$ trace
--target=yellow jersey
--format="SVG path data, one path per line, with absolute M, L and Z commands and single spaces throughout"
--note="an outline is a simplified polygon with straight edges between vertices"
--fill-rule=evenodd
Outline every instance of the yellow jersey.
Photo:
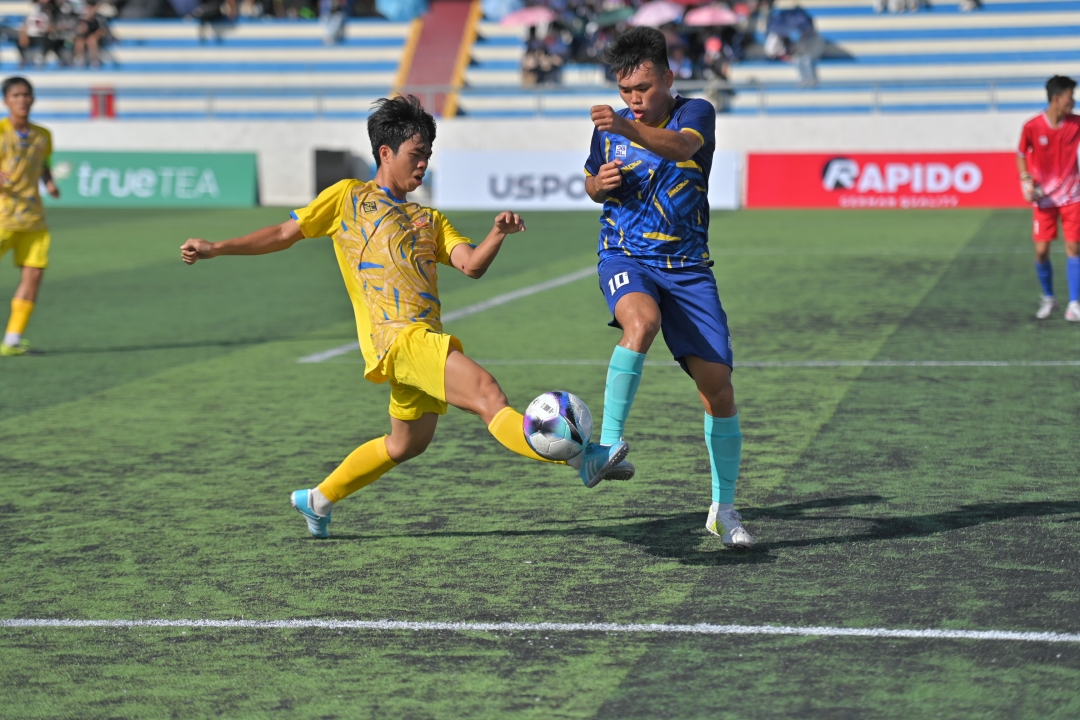
M 375 382 L 387 380 L 381 369 L 383 359 L 399 333 L 404 329 L 419 323 L 442 332 L 441 311 L 437 282 L 437 263 L 450 265 L 450 254 L 457 245 L 471 242 L 459 234 L 441 213 L 413 202 L 399 200 L 373 181 L 363 182 L 354 179 L 341 181 L 324 190 L 310 205 L 291 213 L 306 238 L 330 235 L 333 240 L 338 263 L 354 306 L 360 344 L 366 363 L 365 377 Z
M 0 186 L 0 229 L 18 231 L 41 231 L 46 229 L 44 213 L 39 187 L 43 171 L 49 161 L 52 151 L 51 133 L 43 127 L 31 123 L 25 135 L 15 129 L 9 118 L 5 118 L 0 121 L 0 171 L 8 176 Z

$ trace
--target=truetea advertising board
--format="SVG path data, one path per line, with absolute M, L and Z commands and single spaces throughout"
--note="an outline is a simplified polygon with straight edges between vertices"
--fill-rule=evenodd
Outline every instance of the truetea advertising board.
M 173 153 L 58 151 L 53 154 L 51 164 L 53 175 L 61 192 L 61 200 L 46 199 L 46 204 L 64 207 L 248 207 L 256 205 L 258 200 L 256 158 L 254 153 Z
M 746 206 L 760 208 L 1006 208 L 1025 206 L 1017 176 L 1015 153 L 996 153 L 760 154 L 748 154 Z

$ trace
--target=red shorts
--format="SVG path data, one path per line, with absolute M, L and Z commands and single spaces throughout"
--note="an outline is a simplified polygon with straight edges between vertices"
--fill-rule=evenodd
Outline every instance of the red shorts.
M 1080 242 L 1080 203 L 1074 203 L 1062 207 L 1042 208 L 1034 207 L 1033 241 L 1038 242 L 1047 242 L 1055 240 L 1058 234 L 1058 217 L 1062 220 L 1064 238 L 1066 242 Z

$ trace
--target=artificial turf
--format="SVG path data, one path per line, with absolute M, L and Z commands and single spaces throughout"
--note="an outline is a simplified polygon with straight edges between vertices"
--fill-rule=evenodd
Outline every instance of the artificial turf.
M 475 417 L 451 410 L 430 450 L 339 505 L 329 541 L 312 541 L 287 500 L 289 490 L 314 485 L 357 444 L 387 430 L 387 389 L 366 383 L 356 354 L 310 365 L 296 359 L 354 339 L 350 307 L 327 239 L 307 241 L 280 255 L 181 265 L 178 247 L 188 235 L 217 239 L 283 219 L 282 209 L 171 212 L 51 211 L 53 261 L 28 335 L 39 354 L 0 361 L 0 618 L 152 619 L 317 618 L 453 621 L 727 623 L 1080 632 L 1080 500 L 1076 485 L 1080 367 L 983 366 L 743 367 L 734 374 L 746 444 L 737 502 L 758 544 L 751 552 L 728 551 L 703 529 L 709 483 L 700 405 L 691 382 L 657 343 L 626 431 L 639 477 L 587 491 L 567 468 L 530 464 L 498 446 Z M 199 629 L 24 629 L 0 628 L 0 716 L 46 718 L 342 717 L 857 718 L 1080 717 L 1080 645 L 1067 643 L 616 634 Z M 1079 359 L 1080 329 L 1057 317 L 1037 323 L 1027 213 L 981 211 L 741 212 L 713 215 L 712 250 L 738 362 L 835 360 L 1010 361 Z M 543 389 L 573 389 L 600 415 L 606 359 L 617 339 L 595 280 L 584 280 L 478 313 L 447 326 L 494 373 L 519 409 Z M 534 214 L 479 283 L 442 269 L 442 306 L 449 311 L 593 264 L 594 214 Z M 491 214 L 453 213 L 458 229 L 482 237 Z M 0 295 L 9 296 L 16 274 L 3 268 Z

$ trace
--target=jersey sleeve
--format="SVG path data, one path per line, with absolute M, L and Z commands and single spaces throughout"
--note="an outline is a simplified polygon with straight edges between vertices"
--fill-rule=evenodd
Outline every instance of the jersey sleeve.
M 702 142 L 704 146 L 710 146 L 715 144 L 715 128 L 716 112 L 712 104 L 702 99 L 690 99 L 683 108 L 679 118 L 679 126 L 680 132 L 687 132 L 697 136 Z
M 53 144 L 51 132 L 43 129 L 46 143 L 44 157 L 44 164 L 48 167 L 53 150 Z
M 1032 147 L 1030 128 L 1030 125 L 1025 124 L 1022 130 L 1018 150 L 1018 155 L 1025 158 Z
M 345 179 L 325 189 L 306 207 L 293 211 L 290 215 L 298 224 L 305 238 L 312 238 L 330 235 L 335 231 L 341 222 L 341 210 L 345 198 L 358 181 Z
M 437 255 L 437 261 L 445 265 L 451 265 L 450 255 L 457 246 L 463 244 L 472 244 L 468 238 L 463 237 L 440 211 L 432 210 L 432 221 L 436 229 Z
M 591 141 L 590 154 L 585 165 L 585 173 L 590 176 L 596 176 L 601 166 L 607 162 L 603 151 L 601 134 L 599 130 L 594 128 Z

